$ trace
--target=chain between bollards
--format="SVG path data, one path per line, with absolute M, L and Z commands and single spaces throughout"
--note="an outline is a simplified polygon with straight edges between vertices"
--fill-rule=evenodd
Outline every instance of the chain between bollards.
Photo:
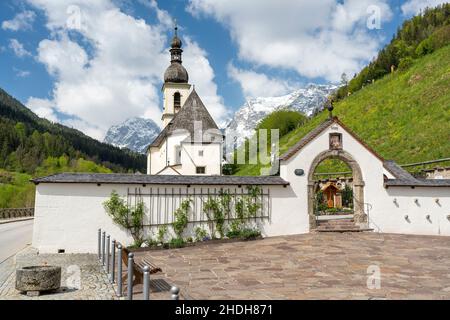
M 144 300 L 149 300 L 150 298 L 150 270 L 149 266 L 145 266 L 143 269 L 143 290 Z
M 122 246 L 120 243 L 118 246 L 118 257 L 117 262 L 118 260 L 117 271 L 118 274 L 117 281 L 118 290 L 117 295 L 118 297 L 122 297 L 123 293 L 122 282 Z
M 128 290 L 127 295 L 127 299 L 129 300 L 133 300 L 133 276 L 134 258 L 134 254 L 132 253 L 130 253 L 128 257 L 128 277 L 127 288 Z

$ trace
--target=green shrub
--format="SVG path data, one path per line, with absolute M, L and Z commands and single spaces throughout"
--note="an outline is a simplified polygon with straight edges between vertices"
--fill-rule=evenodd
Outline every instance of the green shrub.
M 175 233 L 178 237 L 178 238 L 182 237 L 182 235 L 188 224 L 188 218 L 192 200 L 190 199 L 189 199 L 182 202 L 179 208 L 175 211 L 174 215 L 175 219 L 174 223 L 172 225 Z
M 261 237 L 261 233 L 260 231 L 256 229 L 252 229 L 246 228 L 247 229 L 237 230 L 239 231 L 233 230 L 235 231 L 230 230 L 227 234 L 227 237 L 231 239 L 239 239 L 248 240 L 255 239 Z
M 246 240 L 255 239 L 261 237 L 261 233 L 259 230 L 255 229 L 244 229 L 241 233 L 241 237 Z
M 199 242 L 204 241 L 207 236 L 208 236 L 207 231 L 202 228 L 198 227 L 195 229 L 196 239 L 195 237 L 196 242 Z
M 159 227 L 157 237 L 157 241 L 161 244 L 163 244 L 165 242 L 165 238 L 168 231 L 168 227 L 165 225 Z
M 401 71 L 405 71 L 409 69 L 414 63 L 414 59 L 410 57 L 405 57 L 400 60 L 399 66 L 399 70 Z
M 128 230 L 131 234 L 135 242 L 141 244 L 144 242 L 143 235 L 143 220 L 145 213 L 145 207 L 143 202 L 139 201 L 137 205 L 134 207 L 129 208 L 125 203 L 125 201 L 121 198 L 115 190 L 111 194 L 111 196 L 109 200 L 103 203 L 104 209 L 113 220 L 113 222 L 122 227 Z
M 148 247 L 154 247 L 158 246 L 159 242 L 158 241 L 153 239 L 154 238 L 149 237 L 145 242 L 146 243 Z
M 179 238 L 174 238 L 170 240 L 169 245 L 170 248 L 180 248 L 184 247 L 186 243 L 183 238 L 181 238 L 177 237 Z
M 416 50 L 416 55 L 420 57 L 425 55 L 430 54 L 435 50 L 434 47 L 433 42 L 431 38 L 426 38 L 428 39 L 423 40 L 418 46 Z
M 303 114 L 301 112 L 289 110 L 280 110 L 272 113 L 265 117 L 256 128 L 257 130 L 262 129 L 268 130 L 268 142 L 270 142 L 271 134 L 270 129 L 279 129 L 279 133 L 280 137 L 281 137 L 294 130 L 298 127 L 302 125 L 308 118 Z

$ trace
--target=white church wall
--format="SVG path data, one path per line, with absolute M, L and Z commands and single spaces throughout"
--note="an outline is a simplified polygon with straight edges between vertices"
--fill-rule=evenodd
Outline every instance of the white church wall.
M 182 168 L 182 174 L 187 175 L 196 175 L 196 167 L 205 167 L 206 171 L 205 175 L 221 175 L 221 162 L 223 151 L 222 144 L 218 143 L 204 144 L 200 144 L 182 143 L 182 159 L 183 163 Z M 202 150 L 203 155 L 199 155 Z
M 164 141 L 159 148 L 150 148 L 150 150 L 148 154 L 148 159 L 147 174 L 155 174 L 159 172 L 165 168 L 166 167 L 167 159 L 166 153 L 167 151 L 166 141 Z

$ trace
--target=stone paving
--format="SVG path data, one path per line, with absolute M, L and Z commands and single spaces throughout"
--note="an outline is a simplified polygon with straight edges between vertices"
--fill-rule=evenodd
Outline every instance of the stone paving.
M 16 256 L 15 264 L 11 263 L 2 267 L 2 274 L 10 275 L 3 282 L 0 282 L 0 300 L 109 300 L 116 299 L 114 288 L 109 282 L 105 273 L 99 264 L 96 255 L 83 254 L 69 255 L 71 254 L 51 255 L 38 255 L 35 250 L 29 248 Z M 53 265 L 62 267 L 62 289 L 55 293 L 32 298 L 24 295 L 15 290 L 15 268 L 34 265 Z
M 271 238 L 257 241 L 208 245 L 165 251 L 153 251 L 145 253 L 152 261 L 163 269 L 164 273 L 158 277 L 164 278 L 169 283 L 178 285 L 188 299 L 375 299 L 450 299 L 450 237 L 415 236 L 368 233 L 360 234 L 312 234 Z M 381 289 L 369 289 L 367 284 L 377 284 L 369 277 L 378 265 L 381 275 Z

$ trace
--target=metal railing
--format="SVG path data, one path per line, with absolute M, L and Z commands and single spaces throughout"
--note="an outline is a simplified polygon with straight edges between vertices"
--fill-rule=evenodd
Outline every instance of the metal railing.
M 10 219 L 21 218 L 30 217 L 34 217 L 34 208 L 22 208 L 12 209 L 9 208 L 5 209 L 0 209 L 0 220 Z
M 189 200 L 191 205 L 188 216 L 188 224 L 202 224 L 209 223 L 213 221 L 204 210 L 206 204 L 209 199 L 220 201 L 225 194 L 228 199 L 228 210 L 226 210 L 224 219 L 228 222 L 238 219 L 236 207 L 243 201 L 248 201 L 257 206 L 258 210 L 244 220 L 253 221 L 270 220 L 271 210 L 270 189 L 259 188 L 256 194 L 244 188 L 203 188 L 187 187 L 185 188 L 148 188 L 144 193 L 139 187 L 132 190 L 128 189 L 127 196 L 127 203 L 129 207 L 135 207 L 139 203 L 144 203 L 146 214 L 144 218 L 144 227 L 149 228 L 173 224 L 175 221 L 175 212 L 181 206 L 184 201 Z
M 124 293 L 123 272 L 123 260 L 122 262 L 124 251 L 122 245 L 114 239 L 111 240 L 111 236 L 106 234 L 106 232 L 99 229 L 98 232 L 98 258 L 99 262 L 103 267 L 111 284 L 116 284 L 116 294 L 118 298 L 122 298 Z M 127 278 L 127 292 L 126 296 L 127 300 L 133 300 L 134 292 L 133 293 L 134 271 L 135 262 L 133 253 L 129 253 L 128 257 Z M 150 268 L 147 266 L 143 268 L 143 300 L 150 300 Z M 170 291 L 172 300 L 180 300 L 180 288 L 173 286 Z

